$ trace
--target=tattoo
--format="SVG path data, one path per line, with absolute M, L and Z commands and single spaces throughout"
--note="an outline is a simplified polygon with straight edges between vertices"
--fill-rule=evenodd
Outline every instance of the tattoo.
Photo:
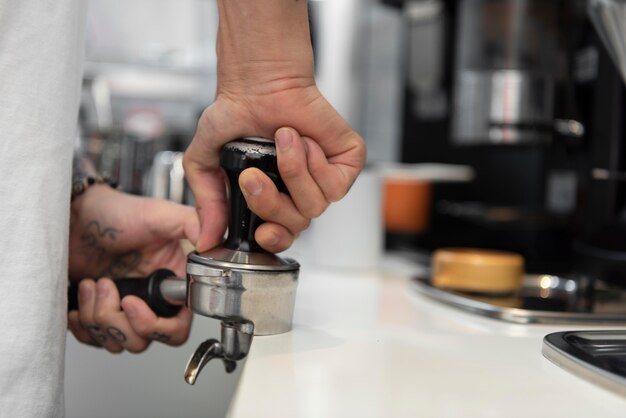
M 104 277 L 119 278 L 127 276 L 130 272 L 136 271 L 142 262 L 143 258 L 142 251 L 134 250 L 112 258 L 108 266 L 100 273 L 99 277 Z
M 115 339 L 119 342 L 122 343 L 127 341 L 127 337 L 126 336 L 122 331 L 115 327 L 111 326 L 107 328 L 107 332 Z
M 162 333 L 157 332 L 153 332 L 149 337 L 149 338 L 160 342 L 165 343 L 169 342 L 171 338 L 170 336 Z
M 114 279 L 126 276 L 137 269 L 142 263 L 143 259 L 143 255 L 141 251 L 135 250 L 111 257 L 106 248 L 107 244 L 115 242 L 123 231 L 112 227 L 107 227 L 103 228 L 98 221 L 94 220 L 89 222 L 80 237 L 81 244 L 80 254 L 85 258 L 88 263 L 94 263 L 99 264 L 110 258 L 108 265 L 101 271 L 97 277 L 110 277 Z
M 94 340 L 100 344 L 104 344 L 107 340 L 108 339 L 106 335 L 102 332 L 100 327 L 95 325 L 91 325 L 85 327 L 90 333 L 94 339 Z

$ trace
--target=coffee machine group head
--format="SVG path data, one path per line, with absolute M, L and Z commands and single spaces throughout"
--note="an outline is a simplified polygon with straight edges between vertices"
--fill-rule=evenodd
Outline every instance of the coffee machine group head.
M 279 257 L 262 249 L 254 238 L 255 232 L 263 220 L 250 211 L 238 185 L 239 175 L 248 168 L 258 168 L 270 177 L 279 190 L 286 191 L 278 171 L 275 146 L 272 141 L 259 138 L 245 138 L 228 143 L 223 148 L 220 161 L 229 185 L 230 207 L 230 218 L 227 237 L 223 245 L 203 253 L 193 253 L 188 257 L 187 270 L 187 305 L 195 313 L 220 320 L 222 329 L 221 341 L 210 339 L 200 345 L 190 359 L 185 372 L 185 380 L 190 384 L 194 384 L 202 368 L 212 359 L 217 358 L 223 360 L 227 372 L 232 372 L 236 368 L 236 363 L 247 355 L 254 335 L 273 335 L 287 332 L 291 330 L 299 270 L 300 266 L 296 261 Z

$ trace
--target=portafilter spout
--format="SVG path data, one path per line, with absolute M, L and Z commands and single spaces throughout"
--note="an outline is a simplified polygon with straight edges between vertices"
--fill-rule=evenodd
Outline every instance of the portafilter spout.
M 260 138 L 244 138 L 226 144 L 222 151 L 220 162 L 229 184 L 230 216 L 227 238 L 223 245 L 203 253 L 193 253 L 188 256 L 187 273 L 188 289 L 187 304 L 194 313 L 221 320 L 222 332 L 221 341 L 210 339 L 200 345 L 190 359 L 185 372 L 185 379 L 190 384 L 194 384 L 201 370 L 208 361 L 215 358 L 223 359 L 227 372 L 233 372 L 237 362 L 247 356 L 254 335 L 273 335 L 291 331 L 299 268 L 299 264 L 291 259 L 284 259 L 262 249 L 254 238 L 255 231 L 264 221 L 250 211 L 238 185 L 239 174 L 246 169 L 254 167 L 261 170 L 270 177 L 279 190 L 286 193 L 286 189 L 279 175 L 276 159 L 276 151 L 273 141 Z

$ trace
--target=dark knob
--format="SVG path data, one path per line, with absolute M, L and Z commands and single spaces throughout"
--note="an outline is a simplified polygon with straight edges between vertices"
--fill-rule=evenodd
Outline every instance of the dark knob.
M 255 230 L 265 221 L 250 211 L 240 189 L 238 181 L 241 172 L 248 168 L 254 167 L 263 171 L 274 183 L 280 191 L 286 192 L 286 188 L 280 177 L 277 165 L 275 145 L 273 141 L 260 138 L 244 138 L 228 143 L 223 147 L 220 161 L 229 183 L 230 207 L 230 216 L 228 234 L 224 247 L 234 251 L 253 252 L 265 252 L 256 241 L 254 237 Z

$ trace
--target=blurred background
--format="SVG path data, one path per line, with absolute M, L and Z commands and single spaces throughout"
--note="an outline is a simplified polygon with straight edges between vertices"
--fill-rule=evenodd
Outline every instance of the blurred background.
M 364 138 L 368 147 L 368 166 L 347 202 L 345 211 L 331 212 L 320 220 L 320 231 L 348 231 L 351 222 L 364 222 L 357 229 L 371 234 L 353 241 L 355 246 L 373 242 L 372 254 L 359 249 L 354 260 L 364 266 L 386 251 L 399 251 L 415 257 L 449 245 L 514 251 L 524 256 L 527 272 L 588 275 L 626 286 L 626 263 L 624 118 L 626 57 L 624 1 L 608 0 L 310 0 L 317 80 L 324 95 Z M 198 116 L 214 97 L 216 81 L 215 41 L 218 9 L 214 0 L 89 0 L 85 70 L 80 118 L 80 145 L 101 172 L 118 178 L 124 191 L 194 204 L 184 181 L 181 158 L 195 131 Z M 182 380 L 182 369 L 193 346 L 219 330 L 216 321 L 196 317 L 189 344 L 181 348 L 152 347 L 146 354 L 114 356 L 80 345 L 68 337 L 67 372 L 67 417 L 225 416 L 238 377 L 205 372 L 196 387 L 190 389 Z M 341 262 L 349 259 L 347 241 L 342 241 Z M 361 211 L 366 204 L 377 210 Z

